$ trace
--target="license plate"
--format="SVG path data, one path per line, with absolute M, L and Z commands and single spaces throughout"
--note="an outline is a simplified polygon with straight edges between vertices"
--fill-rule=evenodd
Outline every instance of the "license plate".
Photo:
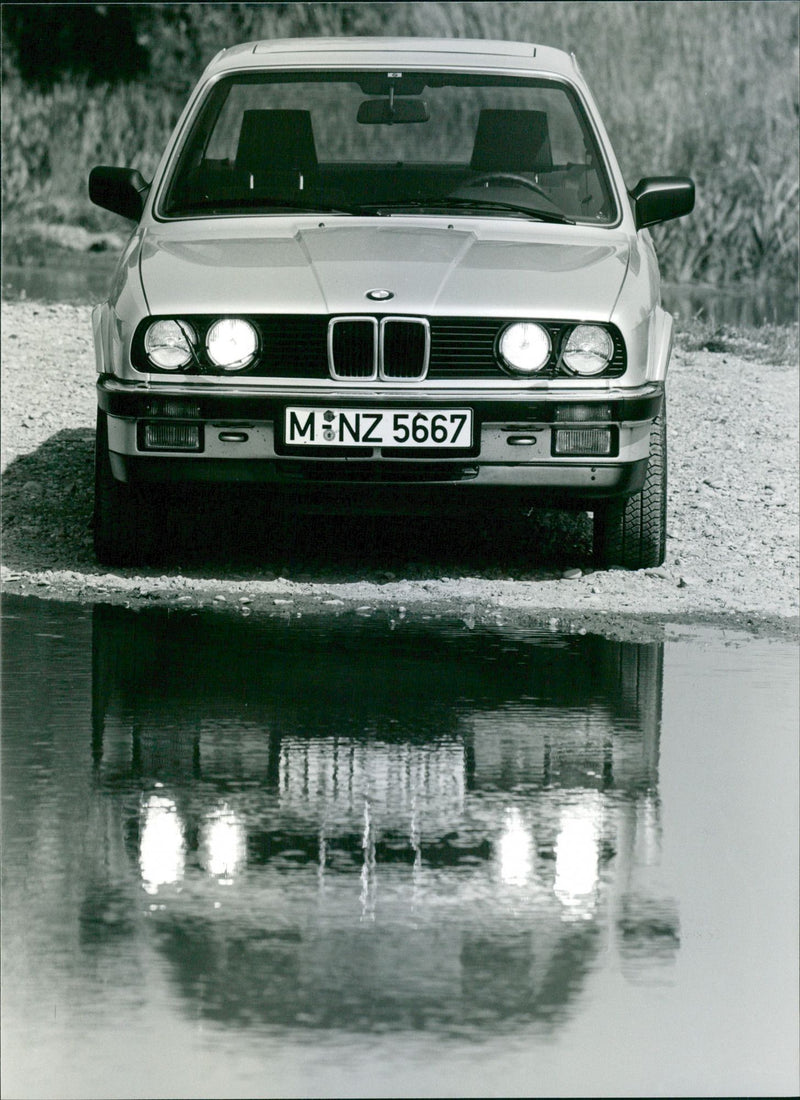
M 472 446 L 473 430 L 472 409 L 423 410 L 417 409 L 392 409 L 301 407 L 285 408 L 284 429 L 284 442 L 292 446 L 366 446 L 396 448 L 468 448 Z

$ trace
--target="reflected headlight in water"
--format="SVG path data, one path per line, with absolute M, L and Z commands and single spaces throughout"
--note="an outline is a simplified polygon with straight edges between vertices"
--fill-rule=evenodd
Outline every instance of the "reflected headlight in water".
M 201 847 L 201 858 L 204 868 L 209 874 L 228 881 L 242 868 L 246 861 L 246 832 L 244 826 L 235 813 L 226 804 L 208 814 L 202 830 Z
M 594 800 L 567 806 L 562 812 L 560 827 L 555 850 L 556 862 L 554 892 L 563 905 L 581 915 L 594 908 L 594 894 L 599 878 L 599 815 L 602 809 Z
M 142 824 L 139 854 L 140 870 L 143 886 L 151 894 L 157 893 L 159 886 L 177 883 L 182 879 L 185 867 L 185 853 L 186 849 L 183 825 L 178 814 L 176 804 L 170 799 L 160 795 L 151 795 L 142 807 Z
M 513 885 L 524 885 L 529 879 L 532 872 L 532 840 L 517 808 L 513 808 L 507 812 L 504 830 L 499 843 L 500 874 L 503 882 Z

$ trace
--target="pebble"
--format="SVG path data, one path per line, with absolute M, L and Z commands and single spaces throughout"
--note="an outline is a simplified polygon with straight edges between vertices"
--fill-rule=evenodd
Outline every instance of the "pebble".
M 465 543 L 466 561 L 453 573 L 450 546 L 437 547 L 420 563 L 410 548 L 397 547 L 398 559 L 371 552 L 351 577 L 334 564 L 332 577 L 357 585 L 344 603 L 355 608 L 359 594 L 369 594 L 369 577 L 409 583 L 416 599 L 425 600 L 427 590 L 453 601 L 451 612 L 468 617 L 467 600 L 479 598 L 482 607 L 495 599 L 492 581 L 510 578 L 514 603 L 524 600 L 571 604 L 596 587 L 591 607 L 616 611 L 624 595 L 632 611 L 670 608 L 678 584 L 684 590 L 678 603 L 687 610 L 714 597 L 732 609 L 772 610 L 782 616 L 796 608 L 797 505 L 794 479 L 785 473 L 796 468 L 796 373 L 735 361 L 717 391 L 718 422 L 737 424 L 743 402 L 763 414 L 770 407 L 780 419 L 780 431 L 727 439 L 716 423 L 706 421 L 706 430 L 690 442 L 682 438 L 673 444 L 670 492 L 670 549 L 682 551 L 676 564 L 671 553 L 662 584 L 643 583 L 623 569 L 601 572 L 580 586 L 546 584 L 544 593 L 513 583 L 521 575 L 534 581 L 560 580 L 567 571 L 549 563 L 586 559 L 588 530 L 582 530 L 580 547 L 571 520 L 563 540 L 559 520 L 542 528 L 548 541 L 522 572 L 523 555 L 510 566 L 490 554 L 473 559 Z M 6 506 L 5 557 L 18 568 L 34 563 L 53 566 L 57 573 L 48 577 L 41 568 L 26 573 L 31 587 L 42 577 L 42 596 L 57 594 L 64 568 L 91 576 L 96 568 L 85 535 L 91 509 L 91 447 L 95 402 L 90 307 L 3 302 L 3 428 Z M 707 406 L 707 379 L 697 365 L 707 353 L 679 352 L 673 364 L 673 424 L 699 423 Z M 148 579 L 161 593 L 172 592 L 191 612 L 202 597 L 177 569 L 165 564 L 163 577 Z M 246 570 L 254 583 L 272 582 L 290 592 L 293 582 L 282 578 L 290 567 L 278 558 L 271 568 Z M 141 577 L 132 569 L 105 574 L 109 589 L 125 594 Z M 218 578 L 229 603 L 243 608 L 238 580 L 227 571 Z M 316 547 L 313 566 L 304 556 L 290 564 L 322 589 Z M 31 385 L 30 352 L 37 354 L 36 386 Z M 453 581 L 438 580 L 423 588 L 439 570 Z M 689 500 L 704 504 L 690 510 Z M 291 601 L 274 609 L 277 616 Z M 148 598 L 140 589 L 137 603 Z
M 578 568 L 571 568 L 562 572 L 561 577 L 569 580 L 582 578 L 583 574 L 582 570 Z

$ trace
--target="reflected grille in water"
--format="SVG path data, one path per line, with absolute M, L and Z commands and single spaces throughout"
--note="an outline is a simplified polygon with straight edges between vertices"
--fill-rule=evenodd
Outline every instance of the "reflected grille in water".
M 280 806 L 282 810 L 325 818 L 328 835 L 340 829 L 352 829 L 365 799 L 369 799 L 383 828 L 403 831 L 410 827 L 412 811 L 424 806 L 426 825 L 431 828 L 454 826 L 463 811 L 466 776 L 464 745 L 439 742 L 434 746 L 334 738 L 319 738 L 312 741 L 291 738 L 282 742 L 279 769 Z

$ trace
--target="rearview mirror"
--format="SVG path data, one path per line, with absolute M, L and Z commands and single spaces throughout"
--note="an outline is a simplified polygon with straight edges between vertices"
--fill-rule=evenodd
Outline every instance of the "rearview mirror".
M 99 166 L 92 169 L 89 176 L 89 197 L 93 203 L 131 220 L 139 222 L 150 186 L 137 170 L 118 167 Z
M 375 99 L 363 101 L 360 105 L 357 116 L 357 122 L 361 124 L 402 124 L 427 122 L 430 118 L 426 101 L 418 99 L 405 99 L 392 97 L 391 99 Z
M 635 220 L 637 229 L 639 229 L 689 214 L 695 206 L 695 184 L 689 177 L 649 177 L 640 180 L 629 194 L 633 202 Z

